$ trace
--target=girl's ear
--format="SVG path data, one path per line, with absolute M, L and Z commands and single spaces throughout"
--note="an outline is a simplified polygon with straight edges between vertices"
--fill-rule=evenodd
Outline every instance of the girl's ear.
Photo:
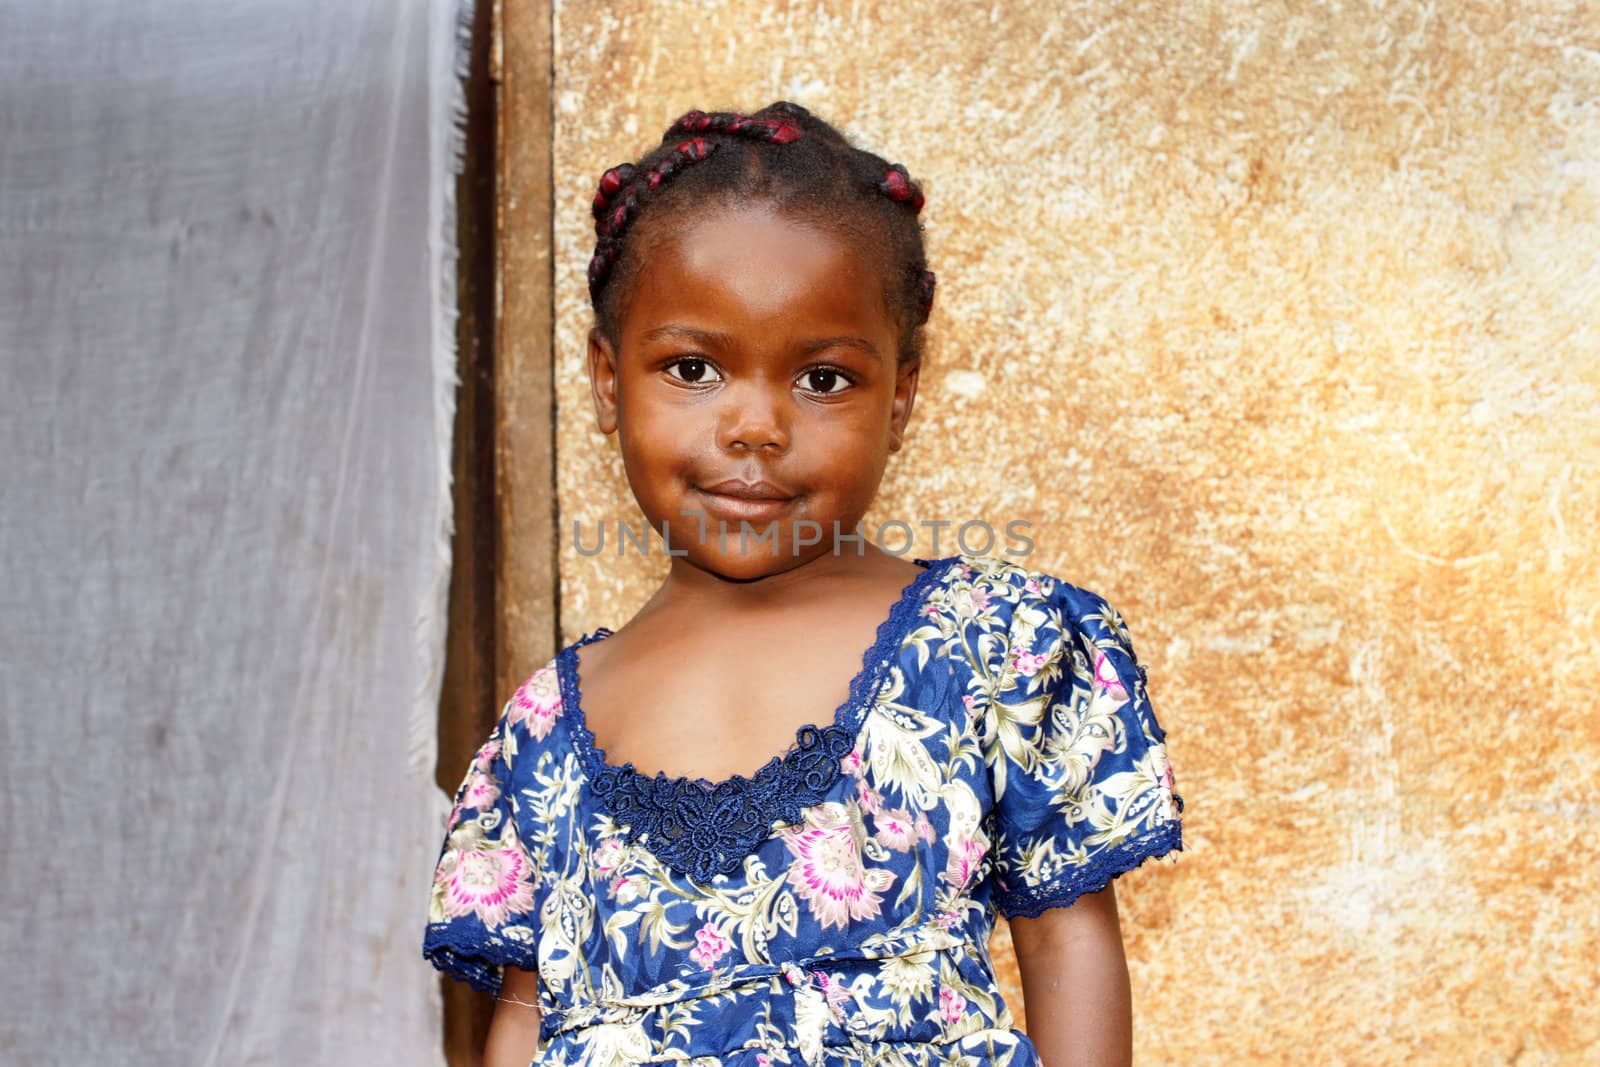
M 891 418 L 891 430 L 889 448 L 891 452 L 900 450 L 906 427 L 912 411 L 920 372 L 920 358 L 903 363 L 898 369 Z
M 610 343 L 597 328 L 590 330 L 588 341 L 587 365 L 598 428 L 603 434 L 610 435 L 617 430 L 617 364 L 615 351 Z

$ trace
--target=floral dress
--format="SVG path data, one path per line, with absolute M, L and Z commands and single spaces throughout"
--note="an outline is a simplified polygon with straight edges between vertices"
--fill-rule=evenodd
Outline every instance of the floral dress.
M 423 951 L 436 967 L 496 994 L 504 964 L 538 971 L 543 1017 L 537 1064 L 855 1065 L 1038 1064 L 1037 1054 L 998 993 L 987 946 L 996 916 L 1031 916 L 1070 902 L 1145 860 L 1181 848 L 1181 801 L 1124 623 L 1104 599 L 1059 580 L 998 559 L 961 556 L 925 562 L 882 625 L 833 721 L 799 730 L 795 746 L 750 777 L 716 783 L 641 773 L 609 764 L 583 721 L 577 667 L 578 648 L 611 635 L 603 628 L 568 646 L 517 690 L 458 791 L 434 879 Z

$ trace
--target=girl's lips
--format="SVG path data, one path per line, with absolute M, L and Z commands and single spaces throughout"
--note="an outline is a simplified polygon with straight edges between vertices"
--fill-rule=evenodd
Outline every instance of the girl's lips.
M 787 500 L 792 498 L 793 494 L 771 483 L 764 481 L 747 481 L 740 479 L 730 479 L 717 483 L 702 487 L 701 491 L 718 495 L 753 500 Z
M 767 483 L 720 483 L 716 486 L 697 489 L 698 494 L 704 502 L 709 517 L 736 524 L 741 521 L 760 522 L 776 519 L 789 509 L 795 498 L 781 493 Z M 709 530 L 707 536 L 715 536 Z

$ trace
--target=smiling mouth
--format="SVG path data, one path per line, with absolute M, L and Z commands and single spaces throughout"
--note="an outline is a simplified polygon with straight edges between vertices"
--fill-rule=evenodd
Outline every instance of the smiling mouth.
M 749 501 L 785 502 L 793 498 L 792 494 L 771 483 L 763 481 L 749 482 L 735 479 L 721 482 L 712 485 L 700 487 L 701 493 Z
M 764 481 L 749 482 L 735 479 L 696 488 L 706 504 L 707 511 L 714 517 L 726 521 L 772 520 L 778 517 L 792 504 L 796 496 L 780 487 Z

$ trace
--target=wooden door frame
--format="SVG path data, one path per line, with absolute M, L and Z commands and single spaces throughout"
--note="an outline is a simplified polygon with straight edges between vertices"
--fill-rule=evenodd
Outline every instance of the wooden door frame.
M 457 182 L 459 386 L 452 455 L 454 526 L 445 671 L 440 699 L 436 783 L 452 796 L 472 755 L 492 727 L 502 703 L 531 668 L 555 655 L 559 631 L 555 480 L 553 340 L 552 11 L 550 0 L 479 0 L 473 12 L 463 168 Z M 450 1067 L 478 1067 L 493 1006 L 492 999 L 441 975 L 444 1009 L 443 1049 Z

